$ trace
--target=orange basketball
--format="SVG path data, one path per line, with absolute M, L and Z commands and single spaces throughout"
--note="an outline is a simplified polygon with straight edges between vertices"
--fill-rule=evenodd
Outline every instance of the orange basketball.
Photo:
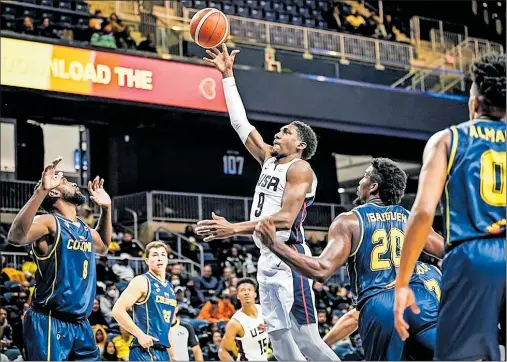
M 201 10 L 194 15 L 190 23 L 190 34 L 193 40 L 200 46 L 204 48 L 210 48 L 217 47 L 226 41 L 229 35 L 229 22 L 226 16 L 219 10 L 211 8 L 207 8 Z

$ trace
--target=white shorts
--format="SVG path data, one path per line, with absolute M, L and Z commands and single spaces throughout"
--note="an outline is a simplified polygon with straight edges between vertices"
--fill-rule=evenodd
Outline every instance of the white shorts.
M 298 273 L 293 272 L 290 267 L 279 258 L 273 252 L 265 252 L 259 257 L 257 278 L 259 286 L 260 301 L 263 315 L 267 324 L 268 331 L 273 331 L 281 329 L 288 329 L 292 326 L 290 316 L 291 312 L 300 325 L 316 323 L 315 297 L 312 288 L 313 280 L 303 277 Z M 309 248 L 305 245 L 298 244 L 293 246 L 297 251 L 306 255 L 311 256 Z

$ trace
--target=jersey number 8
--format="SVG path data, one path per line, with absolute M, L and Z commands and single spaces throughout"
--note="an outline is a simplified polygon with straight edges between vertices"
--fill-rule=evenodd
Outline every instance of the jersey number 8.
M 88 260 L 86 260 L 83 262 L 83 266 L 82 277 L 84 279 L 86 279 L 88 275 L 88 264 L 89 264 Z
M 378 229 L 374 231 L 371 240 L 375 246 L 371 252 L 370 267 L 372 271 L 386 270 L 391 268 L 391 264 L 395 267 L 399 267 L 401 256 L 401 251 L 404 240 L 404 235 L 402 231 L 396 228 L 392 228 L 389 233 L 384 229 Z M 390 253 L 391 255 L 386 258 L 381 258 L 388 253 L 390 247 Z
M 167 323 L 171 323 L 172 312 L 168 310 L 163 310 L 163 317 L 165 322 Z
M 482 199 L 489 205 L 495 206 L 506 207 L 506 202 L 507 191 L 506 189 L 507 169 L 506 152 L 498 152 L 491 150 L 489 150 L 484 152 L 481 156 L 480 183 L 480 194 Z

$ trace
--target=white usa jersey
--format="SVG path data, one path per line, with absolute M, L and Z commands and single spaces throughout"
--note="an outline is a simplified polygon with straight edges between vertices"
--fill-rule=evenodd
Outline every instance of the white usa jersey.
M 236 319 L 241 325 L 244 331 L 243 337 L 236 337 L 236 342 L 238 349 L 238 354 L 237 361 L 267 361 L 267 354 L 269 342 L 269 338 L 262 313 L 261 305 L 255 305 L 257 312 L 257 317 L 255 318 L 247 315 L 240 310 L 235 313 L 232 317 L 232 319 Z
M 298 158 L 284 164 L 277 163 L 277 159 L 273 157 L 265 161 L 262 167 L 262 171 L 258 182 L 256 186 L 250 216 L 250 220 L 256 220 L 270 216 L 281 210 L 282 206 L 282 200 L 287 181 L 287 173 L 291 165 L 301 159 Z M 315 174 L 312 170 L 313 176 L 311 190 L 306 196 L 299 212 L 290 230 L 276 231 L 277 240 L 292 244 L 300 244 L 304 243 L 304 230 L 302 225 L 307 213 L 307 208 L 313 203 L 317 186 L 317 179 Z M 253 236 L 254 242 L 260 249 L 261 253 L 265 253 L 269 251 L 256 236 Z

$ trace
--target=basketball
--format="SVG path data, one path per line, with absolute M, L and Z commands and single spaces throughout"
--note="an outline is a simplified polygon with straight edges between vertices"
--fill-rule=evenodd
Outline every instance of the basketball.
M 216 9 L 211 8 L 207 8 L 201 10 L 194 15 L 190 23 L 190 34 L 195 43 L 202 47 L 207 49 L 219 46 L 226 41 L 229 35 L 229 21 L 224 13 Z

